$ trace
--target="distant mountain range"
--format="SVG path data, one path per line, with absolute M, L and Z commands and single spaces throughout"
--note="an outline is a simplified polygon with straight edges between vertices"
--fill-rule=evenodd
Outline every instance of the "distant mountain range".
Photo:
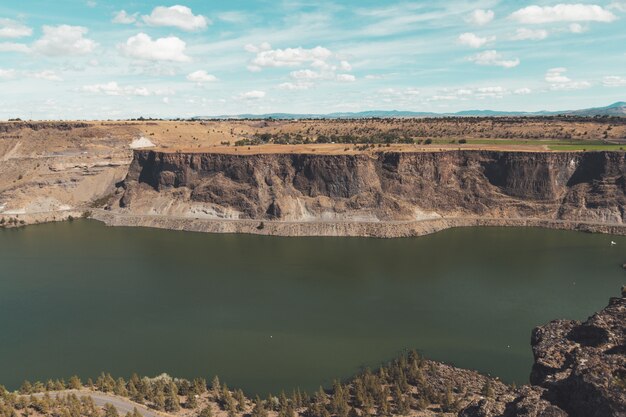
M 592 108 L 576 110 L 560 111 L 547 111 L 529 112 L 481 110 L 470 110 L 451 113 L 418 112 L 406 111 L 399 111 L 395 110 L 391 111 L 378 110 L 358 112 L 341 112 L 325 114 L 302 114 L 280 113 L 256 114 L 223 115 L 219 116 L 200 116 L 193 118 L 198 120 L 217 119 L 265 119 L 269 118 L 278 119 L 347 119 L 370 118 L 398 118 L 421 117 L 486 117 L 509 116 L 546 116 L 563 115 L 584 116 L 588 117 L 595 116 L 617 116 L 626 117 L 626 102 L 620 101 L 604 107 Z

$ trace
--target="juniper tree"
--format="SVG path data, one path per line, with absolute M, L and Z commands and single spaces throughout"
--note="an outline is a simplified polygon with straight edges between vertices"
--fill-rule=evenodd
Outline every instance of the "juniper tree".
M 198 415 L 198 417 L 213 417 L 213 413 L 211 408 L 212 407 L 208 406 L 204 408 L 203 408 Z

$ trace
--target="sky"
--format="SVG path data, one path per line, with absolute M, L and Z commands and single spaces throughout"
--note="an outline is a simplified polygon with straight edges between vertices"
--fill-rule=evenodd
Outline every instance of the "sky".
M 269 112 L 312 113 L 377 110 L 399 110 L 449 112 L 472 109 L 521 111 L 562 110 L 602 106 L 626 99 L 626 0 L 567 3 L 551 1 L 460 0 L 442 1 L 392 1 L 232 0 L 228 1 L 180 0 L 173 2 L 133 0 L 22 0 L 0 2 L 0 119 L 115 119 L 137 117 L 180 117 Z

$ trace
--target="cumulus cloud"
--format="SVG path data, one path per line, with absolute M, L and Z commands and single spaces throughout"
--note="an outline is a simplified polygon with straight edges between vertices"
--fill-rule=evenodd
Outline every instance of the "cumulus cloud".
M 626 12 L 626 2 L 622 1 L 621 2 L 617 1 L 615 1 L 608 5 L 608 7 L 609 9 L 616 10 L 620 12 Z
M 564 83 L 571 82 L 570 78 L 564 75 L 567 69 L 562 67 L 554 68 L 548 70 L 545 76 L 545 80 L 550 83 Z
M 356 77 L 354 75 L 350 74 L 339 74 L 336 76 L 336 80 L 340 82 L 352 82 L 356 81 Z
M 575 33 L 577 34 L 584 33 L 587 29 L 587 27 L 582 25 L 578 23 L 572 23 L 569 25 L 569 29 L 571 33 Z
M 194 15 L 191 9 L 188 7 L 180 5 L 177 5 L 169 7 L 160 6 L 153 9 L 150 15 L 146 15 L 142 16 L 142 20 L 147 24 L 153 26 L 165 26 L 174 27 L 186 31 L 196 31 L 206 29 L 211 22 L 209 19 L 201 15 Z
M 583 21 L 612 22 L 618 18 L 610 11 L 598 5 L 586 4 L 558 4 L 554 6 L 541 6 L 533 5 L 518 10 L 509 15 L 512 19 L 525 24 L 540 24 L 558 22 L 579 22 Z
M 550 69 L 546 72 L 545 79 L 546 82 L 550 83 L 550 90 L 571 90 L 582 89 L 590 87 L 592 85 L 587 81 L 575 81 L 566 76 L 567 69 L 562 67 L 559 67 Z
M 457 100 L 466 101 L 474 99 L 500 99 L 511 93 L 509 90 L 501 86 L 482 86 L 484 87 L 451 89 L 448 88 L 440 90 L 434 95 L 428 98 L 427 101 L 452 101 Z
M 524 95 L 531 94 L 532 92 L 532 90 L 528 88 L 524 87 L 523 88 L 519 88 L 515 90 L 514 89 L 514 94 L 519 95 Z
M 164 38 L 153 39 L 145 33 L 140 33 L 131 37 L 123 44 L 119 45 L 120 50 L 125 56 L 136 59 L 150 61 L 163 61 L 184 62 L 191 60 L 185 53 L 186 43 L 178 37 L 172 36 Z
M 15 77 L 16 73 L 16 71 L 12 69 L 7 70 L 3 69 L 0 69 L 0 79 L 10 79 Z
M 520 64 L 520 60 L 517 58 L 508 60 L 503 58 L 502 55 L 495 50 L 486 50 L 488 51 L 481 52 L 470 57 L 469 56 L 469 60 L 479 65 L 494 66 L 499 66 L 505 68 L 512 68 L 517 66 Z
M 44 55 L 53 56 L 76 55 L 82 55 L 90 53 L 96 48 L 97 44 L 95 41 L 84 37 L 88 32 L 87 28 L 79 26 L 62 25 L 56 26 L 49 26 L 45 25 L 43 28 L 43 36 L 34 43 L 33 50 Z
M 264 98 L 266 96 L 266 92 L 257 90 L 252 90 L 254 91 L 250 91 L 242 93 L 237 96 L 237 98 L 247 100 L 256 100 Z
M 459 35 L 458 39 L 458 43 L 468 46 L 472 48 L 479 48 L 490 42 L 495 41 L 495 36 L 485 37 L 480 37 L 473 33 L 467 32 Z
M 542 40 L 547 38 L 549 34 L 547 30 L 543 29 L 538 29 L 518 28 L 515 35 L 514 35 L 509 39 L 514 40 Z
M 619 76 L 605 76 L 602 82 L 603 86 L 610 87 L 621 87 L 626 86 L 626 78 Z
M 190 81 L 200 84 L 208 83 L 217 81 L 218 80 L 216 76 L 207 73 L 206 71 L 202 70 L 198 70 L 187 75 L 187 80 Z
M 103 84 L 84 85 L 81 89 L 84 92 L 96 94 L 102 94 L 110 96 L 142 96 L 161 95 L 170 94 L 172 91 L 158 90 L 151 90 L 145 87 L 125 86 L 120 86 L 117 82 L 113 81 Z
M 306 49 L 301 47 L 296 48 L 276 49 L 265 49 L 270 44 L 263 44 L 257 48 L 252 45 L 246 46 L 246 50 L 256 53 L 256 57 L 251 61 L 251 67 L 261 68 L 268 67 L 296 67 L 304 64 L 308 64 L 321 66 L 326 61 L 334 55 L 331 51 L 326 48 L 319 46 L 310 49 Z
M 44 70 L 44 71 L 33 73 L 32 76 L 37 79 L 40 79 L 50 81 L 62 81 L 62 78 L 53 71 L 49 70 Z
M 11 38 L 11 39 L 24 37 L 31 36 L 33 32 L 31 28 L 17 21 L 10 19 L 0 18 L 0 38 Z
M 495 17 L 495 13 L 491 10 L 477 9 L 472 12 L 471 14 L 466 17 L 466 21 L 470 23 L 475 25 L 482 26 L 487 24 L 491 22 Z
M 27 53 L 31 52 L 31 49 L 27 45 L 19 43 L 7 42 L 0 42 L 0 52 L 16 52 Z
M 309 69 L 302 69 L 304 70 L 292 71 L 290 74 L 291 77 L 297 80 L 313 80 L 322 78 L 322 74 L 311 70 Z
M 138 13 L 130 14 L 129 14 L 124 10 L 120 10 L 122 11 L 117 12 L 113 18 L 112 21 L 113 23 L 122 24 L 132 24 L 136 22 L 137 20 Z
M 287 82 L 279 84 L 278 88 L 284 90 L 294 91 L 301 90 L 306 90 L 314 86 L 314 84 L 310 82 L 302 81 L 301 81 L 294 82 Z

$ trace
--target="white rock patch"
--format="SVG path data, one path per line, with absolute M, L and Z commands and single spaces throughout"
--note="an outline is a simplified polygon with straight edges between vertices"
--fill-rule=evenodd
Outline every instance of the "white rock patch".
M 128 146 L 132 149 L 141 149 L 146 148 L 155 147 L 156 145 L 148 139 L 143 136 L 139 138 L 132 141 L 132 143 Z

